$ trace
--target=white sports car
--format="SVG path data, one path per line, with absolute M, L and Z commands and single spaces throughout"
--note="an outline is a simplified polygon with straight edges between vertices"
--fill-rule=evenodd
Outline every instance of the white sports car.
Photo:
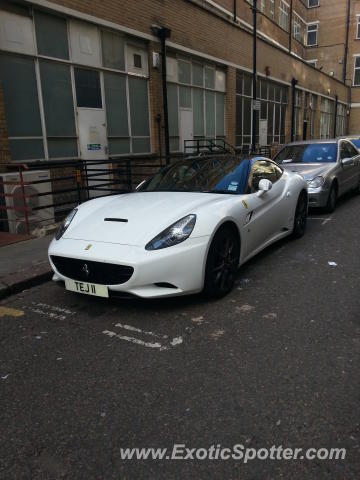
M 226 157 L 195 157 L 178 161 L 162 169 L 154 176 L 141 184 L 135 192 L 93 199 L 75 208 L 60 227 L 49 248 L 49 260 L 55 273 L 53 277 L 54 281 L 64 281 L 67 289 L 81 293 L 106 297 L 113 295 L 132 294 L 141 297 L 163 297 L 202 292 L 217 298 L 224 296 L 232 289 L 238 267 L 272 243 L 290 234 L 297 238 L 305 233 L 307 217 L 307 184 L 300 175 L 284 170 L 273 161 L 261 157 L 246 159 L 230 156 Z

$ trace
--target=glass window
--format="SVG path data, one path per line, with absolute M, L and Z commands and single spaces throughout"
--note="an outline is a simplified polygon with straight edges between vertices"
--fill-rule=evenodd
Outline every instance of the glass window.
M 193 85 L 200 86 L 202 87 L 204 83 L 204 70 L 202 65 L 197 63 L 193 63 L 192 66 L 193 71 L 192 80 Z
M 100 76 L 98 71 L 85 69 L 75 68 L 75 82 L 77 101 L 77 106 L 87 108 L 102 108 L 101 90 L 100 81 Z
M 178 78 L 180 83 L 192 84 L 191 83 L 191 63 L 187 61 L 179 60 L 178 61 Z
M 207 88 L 214 89 L 215 87 L 215 70 L 212 68 L 205 67 L 205 87 Z
M 122 36 L 118 34 L 108 31 L 104 30 L 101 32 L 102 46 L 102 61 L 104 66 L 108 68 L 116 69 L 124 71 L 125 70 L 124 49 L 124 41 Z M 140 59 L 141 62 L 141 56 Z
M 307 46 L 313 46 L 317 45 L 317 38 L 318 28 L 318 24 L 312 24 L 307 26 Z
M 108 140 L 109 152 L 110 155 L 118 155 L 125 154 L 130 152 L 130 138 L 109 138 Z
M 272 162 L 265 160 L 260 160 L 253 163 L 250 173 L 248 181 L 248 189 L 247 193 L 254 193 L 258 191 L 259 187 L 259 183 L 261 179 L 266 179 L 274 183 L 282 176 L 282 172 L 281 168 L 276 165 Z
M 10 152 L 12 160 L 26 160 L 43 159 L 44 155 L 43 140 L 41 139 L 9 139 L 9 144 Z
M 319 0 L 308 0 L 308 7 L 315 7 L 319 6 Z
M 179 89 L 179 104 L 180 108 L 185 108 L 190 109 L 192 108 L 191 93 L 191 89 L 190 87 L 186 87 L 180 86 Z
M 104 72 L 104 84 L 107 120 L 107 128 L 109 136 L 121 136 L 128 137 L 129 135 L 128 120 L 128 113 L 126 89 L 126 77 L 115 73 Z
M 289 8 L 287 4 L 282 0 L 280 0 L 279 7 L 279 23 L 280 27 L 281 27 L 287 31 L 288 31 L 289 27 Z
M 178 124 L 178 89 L 176 85 L 172 84 L 168 84 L 167 87 L 168 110 L 169 120 L 169 135 L 172 136 L 178 137 L 179 133 Z M 196 101 L 194 97 L 194 104 Z
M 206 125 L 206 137 L 214 137 L 215 135 L 215 94 L 214 92 L 206 91 L 205 94 L 205 103 Z
M 75 138 L 48 138 L 48 152 L 50 158 L 75 158 L 78 156 L 77 139 Z
M 36 11 L 35 14 L 35 25 L 38 53 L 41 55 L 69 60 L 69 55 L 67 29 L 67 23 L 66 19 L 42 12 Z
M 218 93 L 216 93 L 216 136 L 225 136 L 225 95 Z
M 194 126 L 194 136 L 200 136 L 200 137 L 204 136 L 204 94 L 203 90 L 198 89 L 194 89 L 193 94 L 193 104 Z
M 131 132 L 132 136 L 149 136 L 149 121 L 148 98 L 148 92 L 147 81 L 141 78 L 129 77 L 129 93 L 130 105 L 131 127 Z
M 42 136 L 42 131 L 38 98 L 37 86 L 34 61 L 32 59 L 16 56 L 4 55 L 0 54 L 0 80 L 2 84 L 8 132 L 9 137 L 24 136 Z
M 354 86 L 360 86 L 360 56 L 356 57 L 355 56 L 354 71 Z
M 274 20 L 275 7 L 274 2 L 275 4 L 275 0 L 269 0 L 269 15 L 272 20 Z
M 72 88 L 71 81 L 70 66 L 59 63 L 40 61 L 40 70 L 45 120 L 47 136 L 72 136 L 76 137 L 74 110 Z

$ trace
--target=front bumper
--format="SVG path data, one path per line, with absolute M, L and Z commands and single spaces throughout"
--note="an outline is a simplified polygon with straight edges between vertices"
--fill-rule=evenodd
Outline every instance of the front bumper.
M 325 189 L 322 187 L 318 188 L 308 188 L 309 207 L 317 207 L 322 208 L 326 206 L 328 199 L 329 193 L 329 189 Z
M 134 268 L 134 272 L 129 280 L 119 285 L 106 285 L 110 292 L 116 292 L 132 294 L 143 298 L 166 297 L 200 292 L 203 288 L 205 265 L 209 241 L 209 237 L 200 237 L 196 238 L 190 238 L 178 245 L 157 251 L 147 251 L 142 247 L 68 239 L 53 240 L 49 247 L 49 261 L 55 274 L 53 278 L 56 281 L 64 281 L 68 278 L 61 274 L 56 268 L 50 257 L 53 255 L 83 260 L 84 262 L 91 261 L 130 266 Z M 170 288 L 164 284 L 171 285 L 176 288 Z M 86 249 L 91 242 L 91 246 L 87 251 Z

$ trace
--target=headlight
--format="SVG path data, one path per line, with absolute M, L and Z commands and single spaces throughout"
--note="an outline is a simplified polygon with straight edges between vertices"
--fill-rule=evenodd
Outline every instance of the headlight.
M 176 222 L 163 231 L 149 242 L 145 247 L 146 250 L 156 250 L 166 248 L 178 244 L 182 242 L 188 238 L 192 232 L 196 222 L 196 215 L 191 214 Z
M 77 209 L 75 209 L 70 212 L 70 213 L 65 219 L 60 226 L 57 231 L 55 235 L 56 240 L 59 240 L 63 235 L 69 226 L 75 216 L 77 212 Z
M 308 187 L 313 188 L 319 188 L 323 186 L 325 182 L 325 180 L 322 176 L 318 176 L 311 180 L 307 180 L 308 186 Z

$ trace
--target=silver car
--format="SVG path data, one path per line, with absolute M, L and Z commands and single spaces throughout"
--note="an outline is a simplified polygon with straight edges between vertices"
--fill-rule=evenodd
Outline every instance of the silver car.
M 349 191 L 357 189 L 360 191 L 360 153 L 348 139 L 331 139 L 329 140 L 323 140 L 301 141 L 288 144 L 275 156 L 274 160 L 287 170 L 297 172 L 303 176 L 307 182 L 308 186 L 309 202 L 309 207 L 320 207 L 324 208 L 329 212 L 333 212 L 336 207 L 337 199 L 344 194 Z

